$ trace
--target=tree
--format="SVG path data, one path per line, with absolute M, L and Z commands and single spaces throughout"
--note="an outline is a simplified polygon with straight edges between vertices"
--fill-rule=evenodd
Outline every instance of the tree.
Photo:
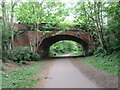
M 10 24 L 11 36 L 11 44 L 12 46 L 10 47 L 14 48 L 14 21 L 13 23 L 14 17 L 14 9 L 17 4 L 19 0 L 15 1 L 11 0 L 11 4 L 10 2 L 11 6 L 10 4 L 11 8 L 11 14 L 10 18 L 11 16 L 10 20 Z
M 51 25 L 54 25 L 61 22 L 62 21 L 64 21 L 65 17 L 67 11 L 65 10 L 64 9 L 64 4 L 63 4 L 60 2 L 46 2 L 43 1 L 39 2 L 22 2 L 18 9 L 17 16 L 17 20 L 21 22 L 20 23 L 31 25 L 33 26 L 33 31 L 35 31 L 34 47 L 35 48 L 34 50 L 35 52 L 38 47 L 38 38 L 37 40 L 38 36 L 38 31 L 40 31 L 39 29 L 39 25 L 42 23 L 47 23 L 47 26 L 45 27 L 51 28 Z
M 106 2 L 77 2 L 75 10 L 75 18 L 76 18 L 75 22 L 80 23 L 78 24 L 83 25 L 85 24 L 87 28 L 85 29 L 87 29 L 86 32 L 88 32 L 92 34 L 97 40 L 99 44 L 100 42 L 100 45 L 103 49 L 104 52 L 108 52 L 109 50 L 107 46 L 105 38 L 106 36 L 106 31 L 110 31 L 107 29 L 106 28 L 106 13 L 107 15 L 107 19 L 110 15 L 109 16 L 106 11 L 106 7 L 108 8 L 110 5 L 110 3 L 108 7 L 107 5 L 109 4 Z M 107 10 L 111 12 L 112 10 Z M 114 3 L 113 5 L 115 5 Z M 116 9 L 112 9 L 114 10 Z M 108 34 L 107 36 L 109 36 Z

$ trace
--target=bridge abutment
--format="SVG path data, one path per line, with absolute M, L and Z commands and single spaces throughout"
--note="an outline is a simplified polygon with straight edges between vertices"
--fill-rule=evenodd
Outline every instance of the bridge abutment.
M 87 46 L 83 46 L 83 52 L 84 56 L 89 56 L 88 48 L 88 44 Z
M 84 56 L 89 56 L 88 50 L 84 50 Z

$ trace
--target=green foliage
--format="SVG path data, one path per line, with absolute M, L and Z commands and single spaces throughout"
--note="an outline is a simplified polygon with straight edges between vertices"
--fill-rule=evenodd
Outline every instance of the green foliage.
M 64 21 L 65 17 L 63 16 L 66 16 L 68 11 L 64 8 L 64 4 L 60 2 L 47 2 L 41 1 L 43 2 L 24 2 L 23 4 L 23 1 L 18 9 L 17 7 L 17 20 L 21 22 L 21 23 L 28 24 L 35 23 L 40 24 L 41 22 L 45 22 L 50 23 L 54 25 L 62 21 Z M 58 8 L 55 8 L 56 7 Z
M 68 53 L 72 53 L 73 52 L 78 51 L 78 47 L 76 42 L 64 40 L 65 41 L 60 41 L 54 44 L 50 47 L 50 54 L 52 55 L 56 54 L 57 55 Z
M 77 25 L 78 25 L 78 23 L 72 22 L 68 21 L 70 20 L 65 20 L 65 21 L 58 24 L 60 28 L 61 26 L 63 29 L 61 30 L 70 30 L 75 29 L 74 26 Z
M 24 61 L 29 61 L 33 60 L 31 61 L 39 60 L 40 59 L 40 55 L 38 53 L 32 52 L 31 54 L 30 49 L 29 47 L 21 46 L 19 47 L 14 48 L 11 52 L 6 51 L 2 51 L 2 59 L 4 62 L 8 60 L 12 60 L 16 62 L 20 63 Z
M 105 17 L 109 18 L 108 27 L 106 27 L 105 34 L 107 36 L 104 36 L 106 43 L 106 44 L 109 49 L 108 48 L 108 53 L 112 53 L 114 51 L 119 51 L 120 49 L 120 44 L 119 46 L 120 39 L 119 35 L 120 37 L 120 29 L 119 31 L 120 27 L 120 17 L 119 19 L 120 15 L 120 6 L 118 2 L 110 2 L 108 7 L 104 7 L 106 8 L 104 9 L 107 14 Z
M 31 57 L 30 55 L 31 60 L 36 60 L 40 59 L 40 55 L 39 54 L 34 52 L 35 53 L 31 53 Z
M 31 56 L 30 49 L 28 47 L 24 47 L 22 46 L 20 47 L 16 47 L 13 51 L 13 55 L 12 53 L 11 59 L 13 59 L 13 60 L 18 62 L 23 61 L 30 61 L 31 60 L 30 57 Z
M 103 51 L 103 47 L 99 46 L 100 47 L 97 47 L 96 52 L 93 53 L 96 55 L 96 56 L 102 53 L 105 53 Z
M 9 60 L 9 59 L 19 63 L 23 61 L 29 61 L 34 60 L 32 61 L 37 60 L 41 57 L 40 56 L 38 53 L 32 52 L 31 54 L 30 49 L 29 47 L 21 46 L 19 47 L 13 48 L 15 49 L 10 52 L 6 51 L 5 51 L 2 53 L 4 57 L 3 56 L 3 61 L 5 61 Z
M 63 27 L 58 27 L 57 25 L 53 25 L 48 23 L 49 24 L 47 24 L 41 28 L 42 30 L 46 29 L 53 30 L 63 30 Z M 44 32 L 46 32 L 45 30 Z
M 118 75 L 118 68 L 119 70 L 118 66 L 118 62 L 119 60 L 118 55 L 120 54 L 116 53 L 112 53 L 114 54 L 108 55 L 101 54 L 103 55 L 98 54 L 100 55 L 96 57 L 97 56 L 83 58 L 81 61 L 86 62 L 89 64 L 91 64 L 95 67 L 108 72 L 109 73 L 113 74 L 113 75 L 120 76 L 120 75 Z
M 70 56 L 78 56 L 82 55 L 82 52 L 73 52 L 75 53 Z
M 8 51 L 10 50 L 11 38 L 11 33 L 9 24 L 11 23 L 6 23 L 8 24 L 8 28 L 4 28 L 6 27 L 3 25 L 2 26 L 2 33 L 1 31 L 2 35 L 1 39 L 2 37 L 2 48 L 4 52 L 5 50 Z
M 29 67 L 31 68 L 27 69 L 22 69 L 16 70 L 9 72 L 9 71 L 5 69 L 6 70 L 2 71 L 2 88 L 15 88 L 26 87 L 34 85 L 39 79 L 40 78 L 32 78 L 32 76 L 36 74 L 38 70 L 38 68 L 42 66 L 44 63 L 42 62 L 37 62 L 33 65 Z
M 10 56 L 11 55 L 7 52 L 9 51 L 2 51 L 2 60 L 3 62 L 7 61 Z
M 96 51 L 95 53 L 105 53 L 104 51 L 106 51 L 106 53 L 111 53 L 114 51 L 119 51 L 120 49 L 119 40 L 120 42 L 119 34 L 120 36 L 120 17 L 119 19 L 120 15 L 120 7 L 119 2 L 98 2 L 100 3 L 94 2 L 80 2 L 78 1 L 74 7 L 73 9 L 76 19 L 73 21 L 80 24 L 80 25 L 84 25 L 88 28 L 85 29 L 89 29 L 89 33 L 91 33 L 95 37 L 97 41 L 96 44 L 99 44 L 99 46 Z M 102 43 L 104 44 L 101 44 Z

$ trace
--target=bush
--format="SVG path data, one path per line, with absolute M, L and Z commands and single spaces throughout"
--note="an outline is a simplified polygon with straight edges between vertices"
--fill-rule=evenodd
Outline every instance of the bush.
M 2 51 L 2 60 L 3 62 L 7 61 L 7 60 L 10 56 L 8 52 L 9 51 Z
M 13 50 L 13 54 L 11 55 L 11 59 L 13 59 L 13 60 L 18 62 L 23 61 L 30 61 L 31 60 L 30 57 L 31 55 L 29 47 L 25 47 L 21 46 L 22 47 L 18 47 Z
M 40 57 L 41 56 L 37 53 L 33 53 L 35 52 L 31 53 L 30 50 L 30 48 L 29 47 L 21 46 L 19 47 L 13 48 L 15 49 L 10 52 L 6 51 L 4 51 L 2 52 L 3 58 L 2 56 L 3 61 L 12 60 L 19 63 L 25 61 L 38 60 Z
M 41 56 L 37 53 L 31 53 L 31 58 L 30 56 L 31 60 L 38 60 L 40 57 Z

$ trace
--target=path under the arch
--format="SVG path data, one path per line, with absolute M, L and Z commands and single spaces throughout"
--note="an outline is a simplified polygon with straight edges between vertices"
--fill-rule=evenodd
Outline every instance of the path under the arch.
M 44 88 L 97 88 L 94 83 L 93 83 L 86 77 L 76 68 L 75 68 L 71 62 L 70 63 L 69 59 L 58 59 L 60 60 L 56 60 L 54 64 L 50 70 L 49 71 L 48 79 L 47 80 L 45 86 L 44 84 Z M 68 54 L 67 54 L 63 56 L 68 56 Z
M 56 58 L 52 59 L 46 59 L 43 61 L 47 63 L 43 66 L 44 67 L 39 68 L 39 73 L 36 73 L 38 74 L 33 77 L 38 78 L 40 78 L 40 82 L 39 80 L 32 88 L 64 88 L 68 88 L 72 90 L 72 88 L 91 88 L 91 90 L 94 88 L 105 88 L 104 90 L 107 88 L 110 88 L 106 90 L 108 90 L 111 88 L 117 88 L 114 90 L 117 90 L 118 86 L 118 77 L 115 76 L 104 71 L 94 67 L 91 65 L 81 61 L 79 60 L 83 58 L 61 58 L 57 59 Z M 66 56 L 70 55 L 68 54 L 64 55 Z

